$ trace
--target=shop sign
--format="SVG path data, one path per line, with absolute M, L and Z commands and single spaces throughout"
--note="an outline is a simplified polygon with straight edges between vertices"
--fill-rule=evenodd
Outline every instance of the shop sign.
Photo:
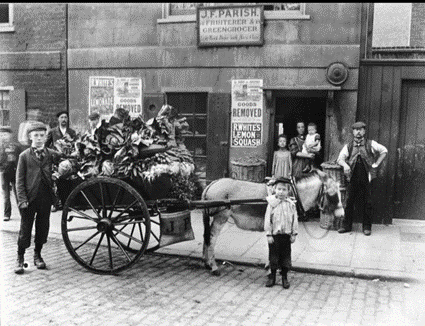
M 197 26 L 198 46 L 230 46 L 263 45 L 264 41 L 263 23 L 264 19 L 263 5 L 257 5 L 253 6 L 197 7 Z
M 262 89 L 263 83 L 262 79 L 251 80 L 232 80 L 232 95 L 231 118 L 231 147 L 256 147 L 262 144 L 263 124 L 263 93 Z
M 89 114 L 93 112 L 98 112 L 102 119 L 109 120 L 116 108 L 122 108 L 126 109 L 131 117 L 139 117 L 142 113 L 142 82 L 140 78 L 125 77 L 114 78 L 116 77 L 103 77 L 93 76 L 89 78 Z

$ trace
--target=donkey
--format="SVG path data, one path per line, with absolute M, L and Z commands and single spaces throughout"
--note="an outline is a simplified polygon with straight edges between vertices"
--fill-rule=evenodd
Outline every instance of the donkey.
M 238 227 L 245 230 L 256 231 L 264 231 L 264 217 L 267 203 L 253 204 L 235 205 L 208 209 L 204 209 L 203 215 L 204 235 L 203 256 L 206 268 L 211 269 L 213 275 L 221 275 L 215 260 L 214 249 L 221 230 L 231 216 Z M 304 211 L 307 211 L 314 207 L 319 206 L 320 209 L 328 213 L 333 213 L 336 218 L 342 218 L 344 214 L 339 187 L 339 183 L 332 178 L 326 173 L 319 170 L 314 170 L 300 177 L 295 180 L 295 190 L 298 194 L 299 203 Z M 257 183 L 226 178 L 222 178 L 214 181 L 206 187 L 202 194 L 202 200 L 225 200 L 259 198 L 266 198 L 270 191 L 265 183 Z M 214 218 L 210 224 L 210 217 Z

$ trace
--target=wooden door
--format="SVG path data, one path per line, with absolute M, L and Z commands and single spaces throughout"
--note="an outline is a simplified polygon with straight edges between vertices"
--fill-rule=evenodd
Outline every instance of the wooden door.
M 400 130 L 397 149 L 397 167 L 395 179 L 395 218 L 412 219 L 425 219 L 425 81 L 407 81 L 402 83 L 402 102 L 400 114 Z

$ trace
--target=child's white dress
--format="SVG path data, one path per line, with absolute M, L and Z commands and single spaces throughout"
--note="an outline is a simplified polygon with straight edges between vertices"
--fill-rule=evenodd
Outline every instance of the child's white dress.
M 307 154 L 313 152 L 319 152 L 321 149 L 320 135 L 317 133 L 316 133 L 312 135 L 307 133 L 305 141 L 303 145 L 303 149 L 302 152 Z M 313 146 L 317 140 L 319 141 L 317 145 Z

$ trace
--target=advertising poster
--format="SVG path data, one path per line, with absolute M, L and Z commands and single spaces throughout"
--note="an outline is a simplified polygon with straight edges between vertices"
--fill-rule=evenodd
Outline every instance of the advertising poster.
M 231 147 L 256 147 L 262 144 L 263 124 L 263 80 L 257 79 L 253 80 L 232 80 L 232 98 L 231 121 Z
M 133 78 L 115 78 L 115 108 L 123 108 L 127 110 L 132 118 L 142 115 L 142 83 L 140 78 Z
M 100 77 L 96 76 L 94 77 L 89 77 L 89 115 L 93 112 L 98 112 L 102 119 L 108 120 L 113 115 L 114 107 L 114 85 L 115 77 Z

